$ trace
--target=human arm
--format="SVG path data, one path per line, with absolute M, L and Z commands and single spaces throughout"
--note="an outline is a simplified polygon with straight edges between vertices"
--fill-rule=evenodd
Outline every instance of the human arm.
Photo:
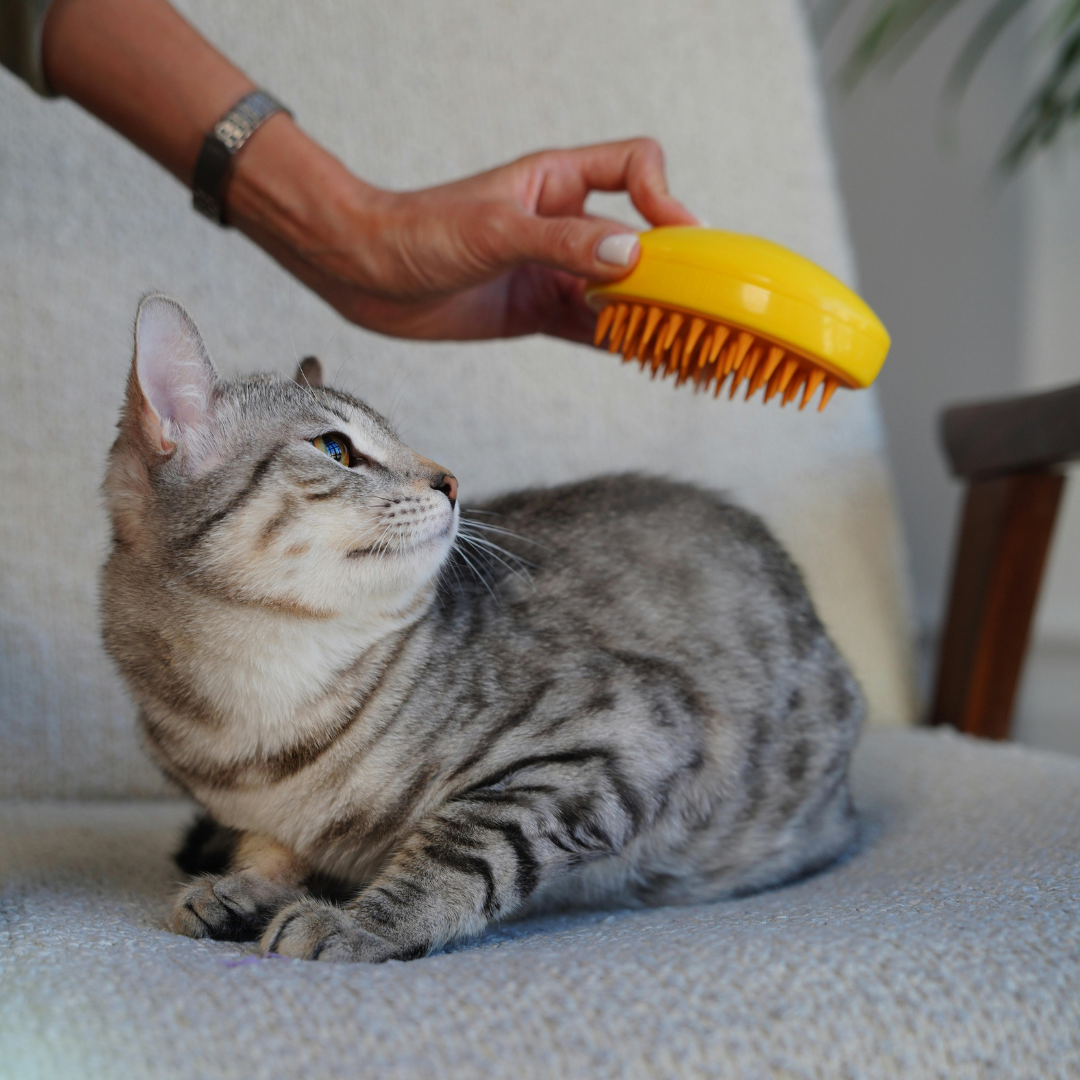
M 585 215 L 584 202 L 590 190 L 626 190 L 645 219 L 655 224 L 693 223 L 694 218 L 667 193 L 661 151 L 651 139 L 535 154 L 474 177 L 414 193 L 379 190 L 356 177 L 285 114 L 268 119 L 237 155 L 225 198 L 227 219 L 352 321 L 384 333 L 417 338 L 480 338 L 544 332 L 586 341 L 594 319 L 582 300 L 585 277 L 604 280 L 622 276 L 628 267 L 600 259 L 602 240 L 627 231 L 626 225 Z M 183 182 L 188 184 L 206 131 L 254 84 L 162 0 L 56 0 L 45 22 L 42 45 L 45 72 L 51 86 L 84 106 L 159 161 Z

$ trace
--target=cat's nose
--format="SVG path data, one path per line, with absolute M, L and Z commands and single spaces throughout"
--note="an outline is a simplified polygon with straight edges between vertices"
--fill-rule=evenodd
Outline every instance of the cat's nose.
M 430 482 L 432 488 L 445 494 L 449 501 L 452 510 L 456 504 L 458 489 L 458 482 L 453 475 L 446 473 L 440 473 L 433 477 Z

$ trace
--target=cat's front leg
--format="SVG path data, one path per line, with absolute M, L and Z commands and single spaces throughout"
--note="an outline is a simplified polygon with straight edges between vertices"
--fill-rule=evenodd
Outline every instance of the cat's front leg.
M 528 784 L 475 790 L 451 801 L 417 828 L 386 868 L 357 898 L 341 908 L 307 897 L 282 910 L 263 934 L 262 950 L 302 959 L 378 962 L 419 957 L 451 941 L 479 933 L 490 920 L 511 915 L 541 885 L 581 862 L 617 852 L 638 827 L 638 808 L 606 761 L 598 778 L 594 761 L 572 766 L 577 784 L 566 781 L 567 762 L 558 762 L 560 775 L 545 783 L 544 769 L 529 768 Z
M 267 837 L 252 833 L 242 833 L 239 838 L 230 862 L 229 872 L 222 875 L 201 875 L 186 885 L 175 899 L 172 914 L 172 926 L 177 932 L 191 937 L 238 941 L 257 939 L 272 918 L 284 907 L 294 902 L 305 894 L 302 882 L 307 873 L 308 867 L 289 850 Z

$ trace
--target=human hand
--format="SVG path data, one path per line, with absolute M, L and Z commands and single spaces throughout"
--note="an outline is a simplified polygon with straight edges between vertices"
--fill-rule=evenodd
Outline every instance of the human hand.
M 596 316 L 582 300 L 586 279 L 611 281 L 627 274 L 638 254 L 631 230 L 624 224 L 586 214 L 583 206 L 590 191 L 626 191 L 642 216 L 653 225 L 696 224 L 696 219 L 667 192 L 662 152 L 656 141 L 644 138 L 567 150 L 538 152 L 467 179 L 420 191 L 397 193 L 375 189 L 356 178 L 282 115 L 268 122 L 238 156 L 226 198 L 229 218 L 347 318 L 364 327 L 395 336 L 430 339 L 473 339 L 545 333 L 577 341 L 590 341 Z

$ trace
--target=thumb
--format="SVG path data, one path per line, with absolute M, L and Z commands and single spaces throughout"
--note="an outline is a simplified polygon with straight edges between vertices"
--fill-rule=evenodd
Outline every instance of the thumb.
M 507 263 L 538 262 L 591 280 L 608 281 L 625 276 L 637 261 L 640 251 L 637 233 L 625 225 L 608 220 L 589 217 L 542 217 L 521 212 L 502 231 L 507 248 L 502 254 Z

